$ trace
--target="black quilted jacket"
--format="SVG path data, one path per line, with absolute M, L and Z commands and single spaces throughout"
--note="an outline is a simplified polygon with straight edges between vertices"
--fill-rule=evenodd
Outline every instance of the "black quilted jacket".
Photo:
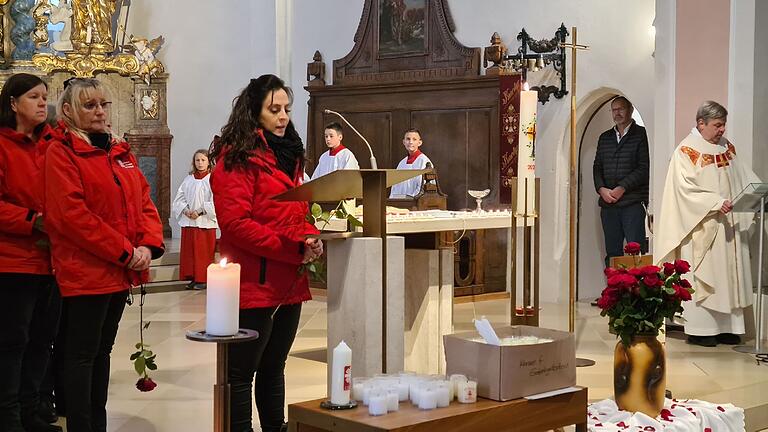
M 593 166 L 593 175 L 596 192 L 602 187 L 610 189 L 620 186 L 625 187 L 625 193 L 619 201 L 613 204 L 608 204 L 600 196 L 598 204 L 602 207 L 622 207 L 639 202 L 648 203 L 649 189 L 649 155 L 647 134 L 645 128 L 633 122 L 630 127 L 629 132 L 617 143 L 615 130 L 611 128 L 600 135 L 596 155 Z

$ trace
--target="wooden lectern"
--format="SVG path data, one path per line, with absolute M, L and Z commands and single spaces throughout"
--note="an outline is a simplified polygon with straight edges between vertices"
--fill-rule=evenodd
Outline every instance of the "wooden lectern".
M 381 285 L 381 321 L 376 326 L 381 328 L 381 359 L 365 360 L 368 367 L 355 368 L 356 358 L 364 358 L 369 350 L 364 347 L 357 350 L 351 345 L 355 354 L 353 361 L 353 370 L 355 374 L 362 372 L 370 372 L 370 365 L 375 364 L 379 370 L 374 372 L 387 373 L 387 305 L 390 299 L 387 290 L 388 259 L 387 246 L 386 214 L 387 188 L 416 176 L 424 174 L 432 170 L 360 169 L 362 170 L 338 170 L 278 195 L 274 199 L 283 201 L 336 202 L 351 198 L 362 198 L 364 212 L 362 238 L 373 238 L 379 240 L 381 261 L 375 264 L 375 268 L 366 267 L 368 260 L 360 263 L 359 273 L 373 271 L 379 274 L 365 284 Z M 337 325 L 335 320 L 331 318 L 332 308 L 353 307 L 348 298 L 335 298 L 334 290 L 342 291 L 340 296 L 351 296 L 348 291 L 355 290 L 358 296 L 365 295 L 365 290 L 371 289 L 378 293 L 378 287 L 360 286 L 337 287 L 331 285 L 331 258 L 333 254 L 329 245 L 328 255 L 329 259 L 328 299 L 329 303 L 329 344 L 333 343 L 331 327 Z M 349 253 L 353 255 L 343 260 L 348 270 L 353 259 L 365 260 L 365 252 L 355 249 L 344 249 Z M 330 234 L 327 238 L 342 238 L 361 237 L 355 233 Z M 353 284 L 354 275 L 345 279 L 347 285 Z M 355 325 L 350 317 L 347 325 Z M 332 351 L 332 346 L 328 345 L 328 351 Z

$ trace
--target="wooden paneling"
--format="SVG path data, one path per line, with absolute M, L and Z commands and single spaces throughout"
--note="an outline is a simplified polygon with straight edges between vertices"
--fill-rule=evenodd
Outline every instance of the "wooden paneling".
M 446 82 L 415 83 L 365 86 L 307 87 L 310 97 L 308 144 L 308 173 L 313 171 L 319 156 L 326 150 L 323 140 L 323 126 L 331 121 L 340 121 L 336 116 L 322 112 L 327 108 L 341 113 L 370 141 L 380 168 L 394 168 L 406 154 L 401 142 L 404 131 L 412 127 L 420 128 L 424 144 L 422 149 L 433 161 L 439 176 L 441 186 L 448 196 L 448 209 L 461 209 L 474 206 L 474 200 L 468 199 L 467 188 L 485 189 L 489 187 L 495 192 L 498 175 L 499 132 L 498 127 L 498 77 L 483 77 Z M 355 154 L 362 168 L 370 168 L 368 151 L 364 144 L 344 123 L 344 143 Z M 495 194 L 486 200 L 490 204 L 499 200 Z

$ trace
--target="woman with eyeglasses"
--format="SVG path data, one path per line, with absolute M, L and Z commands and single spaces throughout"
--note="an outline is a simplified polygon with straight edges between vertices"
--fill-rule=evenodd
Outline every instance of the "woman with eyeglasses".
M 2 301 L 0 308 L 0 430 L 8 432 L 41 431 L 61 431 L 60 427 L 47 424 L 36 415 L 40 387 L 48 363 L 50 347 L 56 332 L 58 317 L 57 297 L 53 295 L 54 286 L 43 211 L 44 190 L 43 173 L 45 152 L 52 138 L 51 129 L 45 122 L 47 115 L 47 86 L 38 76 L 22 73 L 11 76 L 0 91 L 0 297 Z
M 298 272 L 301 265 L 322 255 L 322 242 L 306 237 L 318 231 L 305 218 L 308 212 L 307 202 L 283 202 L 275 200 L 273 196 L 300 185 L 303 178 L 304 146 L 290 119 L 292 93 L 281 79 L 273 75 L 264 75 L 251 81 L 236 99 L 228 122 L 222 129 L 220 138 L 215 139 L 211 156 L 216 162 L 211 180 L 215 208 L 221 232 L 220 253 L 231 261 L 241 264 L 239 327 L 258 330 L 259 338 L 253 341 L 229 345 L 229 360 L 228 375 L 231 388 L 231 432 L 252 432 L 252 411 L 251 386 L 255 376 L 255 400 L 262 432 L 276 432 L 287 430 L 284 420 L 285 386 L 284 372 L 286 360 L 297 331 L 303 301 L 311 299 L 306 272 Z
M 49 229 L 53 265 L 62 296 L 66 324 L 62 329 L 65 341 L 67 432 L 105 432 L 107 427 L 106 407 L 110 367 L 110 355 L 130 287 L 147 282 L 149 262 L 164 253 L 161 223 L 156 209 L 149 196 L 149 187 L 128 144 L 111 134 L 108 125 L 110 101 L 104 85 L 95 79 L 71 79 L 66 83 L 57 105 L 57 113 L 60 121 L 57 130 L 58 138 L 49 146 L 45 166 L 46 223 Z

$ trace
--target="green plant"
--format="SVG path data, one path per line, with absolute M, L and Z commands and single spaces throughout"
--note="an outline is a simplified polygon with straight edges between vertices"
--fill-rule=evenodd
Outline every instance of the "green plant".
M 362 222 L 354 216 L 354 200 L 341 200 L 337 205 L 335 209 L 331 211 L 323 211 L 321 206 L 314 202 L 310 207 L 306 220 L 315 225 L 319 222 L 323 222 L 319 229 L 322 233 L 330 223 L 332 218 L 345 220 L 351 228 L 362 227 Z M 324 279 L 326 263 L 324 259 L 317 260 L 304 264 L 298 269 L 300 275 L 308 272 L 311 278 L 324 283 Z

